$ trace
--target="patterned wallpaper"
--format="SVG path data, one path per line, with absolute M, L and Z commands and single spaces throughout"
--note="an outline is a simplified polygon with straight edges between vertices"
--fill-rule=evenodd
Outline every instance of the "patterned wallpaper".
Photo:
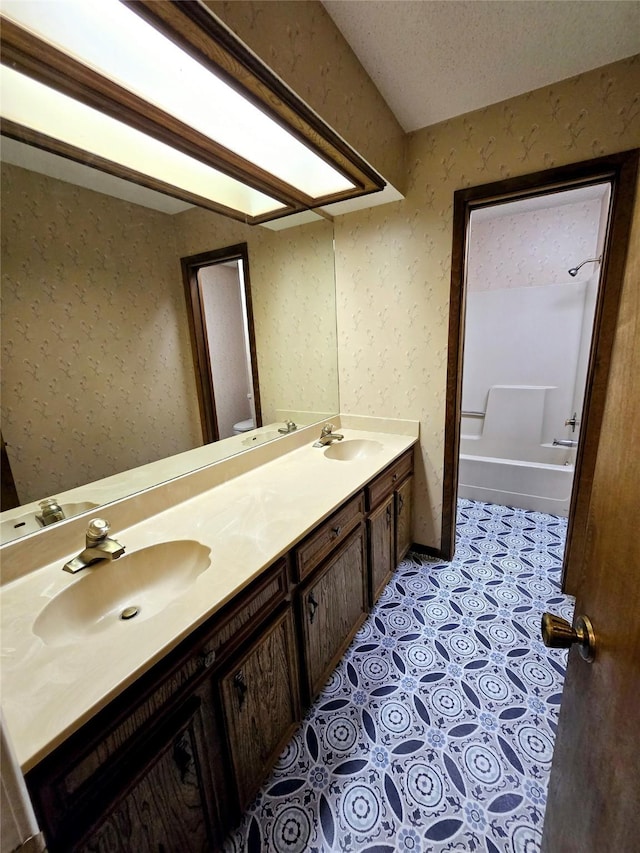
M 601 199 L 592 200 L 508 215 L 476 219 L 473 213 L 469 239 L 469 256 L 467 284 L 469 291 L 482 291 L 558 284 L 584 280 L 598 270 L 593 264 L 583 267 L 577 280 L 568 275 L 568 269 L 586 259 L 598 257 L 598 236 L 601 206 Z
M 342 216 L 336 220 L 336 265 L 341 411 L 364 415 L 415 418 L 421 421 L 421 442 L 417 462 L 414 522 L 414 540 L 437 548 L 440 543 L 448 321 L 452 230 L 452 207 L 454 190 L 631 148 L 640 145 L 640 57 L 631 58 L 416 132 L 409 136 L 409 187 L 405 201 Z
M 281 232 L 248 226 L 198 208 L 170 216 L 3 163 L 2 180 L 2 429 L 22 504 L 199 446 L 202 439 L 179 257 L 247 241 L 264 423 L 277 420 L 279 410 L 335 412 L 339 411 L 332 223 L 323 221 Z
M 202 441 L 184 300 L 171 221 L 169 216 L 3 163 L 2 170 L 2 428 L 21 502 L 28 502 L 197 446 Z
M 388 181 L 403 193 L 406 186 L 406 136 L 393 114 L 329 15 L 317 0 L 290 0 L 283 2 L 268 0 L 204 0 L 210 9 L 231 29 L 310 106 Z
M 189 255 L 246 241 L 248 245 L 249 265 L 263 422 L 268 423 L 278 420 L 278 410 L 306 411 L 335 413 L 339 411 L 333 240 L 333 227 L 330 222 L 322 221 L 282 231 L 244 225 L 201 209 L 194 208 L 176 216 L 179 256 Z

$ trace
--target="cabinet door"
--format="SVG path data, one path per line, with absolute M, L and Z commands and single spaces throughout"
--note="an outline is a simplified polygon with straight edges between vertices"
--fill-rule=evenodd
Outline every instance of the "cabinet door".
M 396 546 L 395 561 L 397 565 L 407 552 L 412 544 L 412 536 L 411 519 L 412 505 L 411 501 L 413 477 L 409 477 L 399 486 L 395 493 L 396 507 L 396 534 L 395 532 Z
M 361 525 L 330 558 L 301 595 L 301 620 L 303 632 L 309 698 L 313 701 L 367 615 L 367 591 L 365 557 L 364 529 Z
M 104 789 L 87 802 L 68 828 L 48 849 L 79 853 L 146 853 L 150 851 L 209 851 L 214 849 L 219 838 L 218 831 L 210 814 L 211 791 L 206 782 L 206 746 L 204 742 L 200 700 L 193 696 L 157 730 L 151 732 L 143 746 L 131 751 L 119 770 L 104 780 Z M 78 824 L 86 821 L 92 826 L 82 840 L 74 843 L 70 840 L 78 830 Z
M 383 589 L 390 579 L 395 567 L 394 509 L 394 497 L 392 493 L 370 516 L 368 520 L 370 578 L 371 604 L 375 603 Z
M 290 607 L 271 623 L 223 676 L 220 683 L 223 710 L 240 809 L 244 809 L 248 804 L 293 732 L 299 719 L 299 697 L 297 664 L 292 613 Z

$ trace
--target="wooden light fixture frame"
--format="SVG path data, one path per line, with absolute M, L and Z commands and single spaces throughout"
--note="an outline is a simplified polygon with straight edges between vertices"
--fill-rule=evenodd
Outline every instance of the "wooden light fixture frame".
M 257 224 L 294 213 L 382 190 L 386 182 L 229 30 L 197 0 L 124 0 L 126 5 L 277 122 L 354 184 L 354 189 L 313 198 L 273 175 L 53 47 L 11 21 L 3 19 L 0 41 L 2 63 L 76 100 L 132 127 L 279 201 L 283 209 L 258 216 L 252 216 L 163 182 L 6 120 L 0 120 L 0 130 L 4 135 L 249 224 Z

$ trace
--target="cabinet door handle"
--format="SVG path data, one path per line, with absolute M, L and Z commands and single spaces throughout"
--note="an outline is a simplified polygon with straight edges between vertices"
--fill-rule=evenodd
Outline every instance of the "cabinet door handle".
M 201 668 L 207 669 L 211 667 L 214 663 L 216 658 L 216 654 L 215 650 L 210 650 L 205 652 L 200 655 L 198 661 Z
M 392 514 L 391 505 L 388 505 L 386 509 L 387 524 L 389 525 L 391 524 Z
M 398 495 L 399 503 L 399 513 L 402 513 L 404 505 L 404 500 L 403 496 L 400 492 Z
M 318 603 L 315 598 L 311 592 L 308 598 L 309 618 L 310 624 L 313 624 L 315 616 L 316 611 L 318 607 Z
M 338 525 L 332 528 L 332 532 L 334 535 L 334 537 L 338 537 L 340 535 L 341 531 L 341 527 L 342 526 Z
M 248 689 L 242 670 L 239 670 L 235 675 L 233 681 L 237 693 L 238 699 L 239 709 L 242 709 L 246 698 L 246 694 Z

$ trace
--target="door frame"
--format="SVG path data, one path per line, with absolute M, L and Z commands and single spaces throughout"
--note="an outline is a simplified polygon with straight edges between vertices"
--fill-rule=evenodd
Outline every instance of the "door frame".
M 244 296 L 248 329 L 248 336 L 256 422 L 256 426 L 262 426 L 262 418 L 258 374 L 257 355 L 251 293 L 247 242 L 234 245 L 181 258 L 181 264 L 195 375 L 203 438 L 204 444 L 219 440 L 219 434 L 215 401 L 215 393 L 204 311 L 198 283 L 198 273 L 202 268 L 228 261 L 242 260 L 243 273 L 240 283 Z
M 580 440 L 577 452 L 562 576 L 563 591 L 574 595 L 579 585 L 589 502 L 604 407 L 612 349 L 629 240 L 640 148 L 456 191 L 454 197 L 445 428 L 441 552 L 444 559 L 452 560 L 455 550 L 455 528 L 458 487 L 462 378 L 464 347 L 468 232 L 471 212 L 481 208 L 604 182 L 611 183 L 610 213 L 603 251 L 600 280 L 589 361 Z

